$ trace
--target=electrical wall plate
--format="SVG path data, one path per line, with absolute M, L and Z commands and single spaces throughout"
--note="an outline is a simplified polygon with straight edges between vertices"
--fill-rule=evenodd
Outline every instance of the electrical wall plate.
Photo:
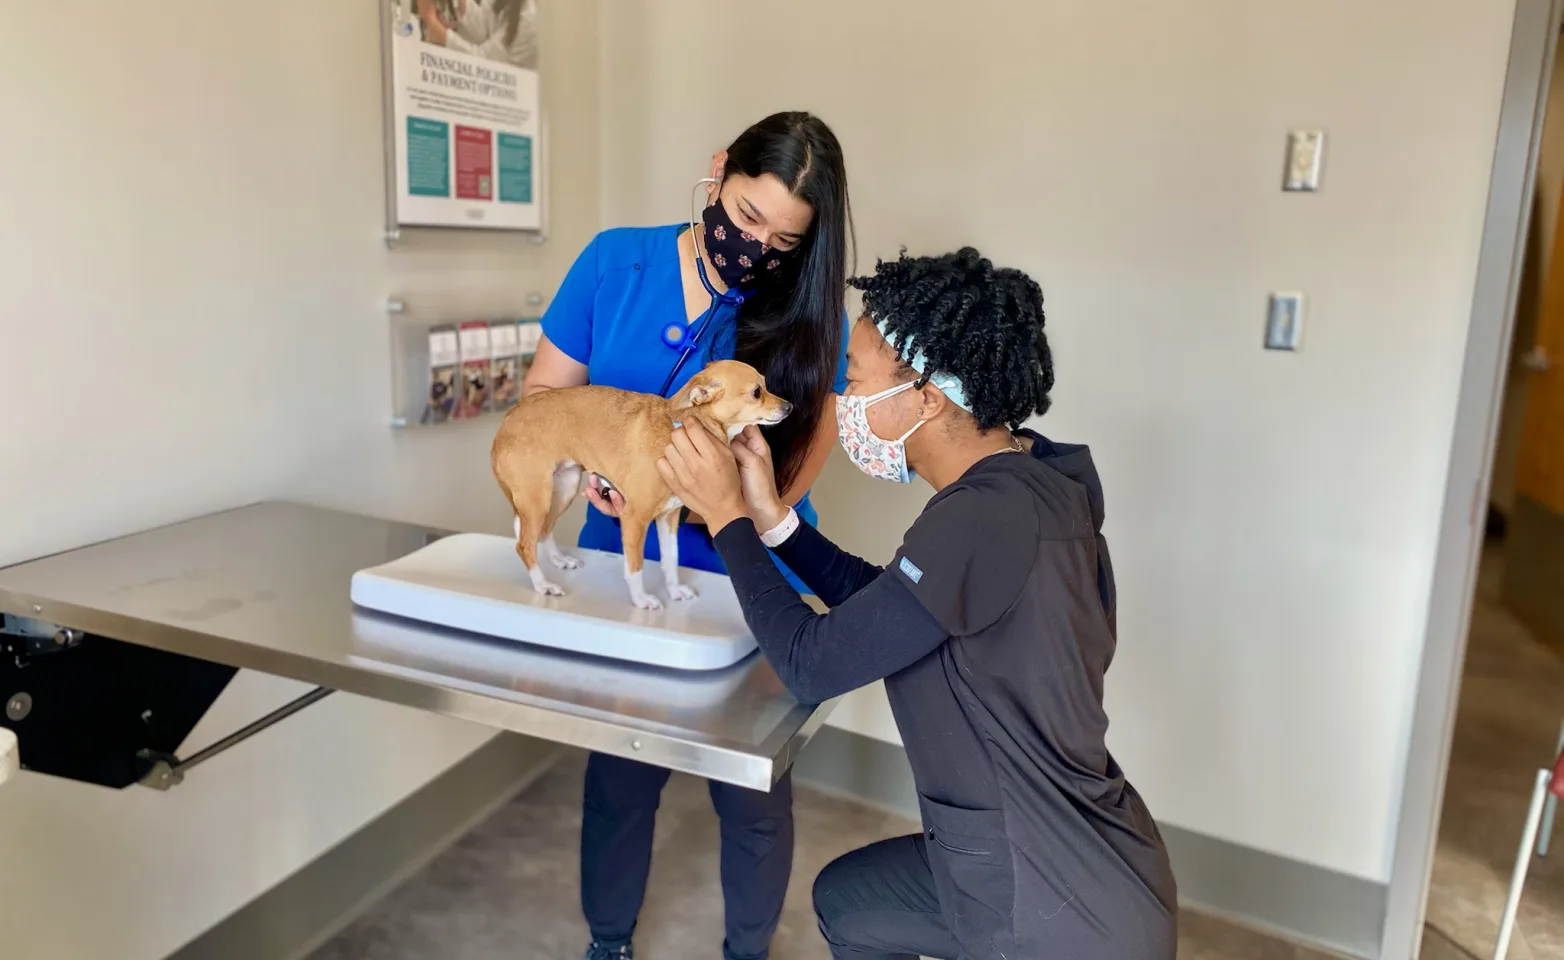
M 1318 129 L 1295 129 L 1288 133 L 1286 161 L 1283 188 L 1285 192 L 1313 192 L 1319 189 L 1325 142 L 1325 132 Z
M 1303 294 L 1295 292 L 1276 292 L 1269 295 L 1264 344 L 1267 350 L 1296 351 L 1300 346 L 1304 317 Z

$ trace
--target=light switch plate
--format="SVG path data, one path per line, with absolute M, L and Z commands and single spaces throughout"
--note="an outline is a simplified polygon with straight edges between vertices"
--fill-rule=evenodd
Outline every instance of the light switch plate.
M 1325 142 L 1324 130 L 1312 129 L 1299 129 L 1289 131 L 1283 189 L 1288 192 L 1313 192 L 1319 189 Z
M 1297 351 L 1300 345 L 1304 318 L 1303 294 L 1294 292 L 1279 292 L 1270 294 L 1268 306 L 1265 334 L 1265 347 L 1269 350 Z

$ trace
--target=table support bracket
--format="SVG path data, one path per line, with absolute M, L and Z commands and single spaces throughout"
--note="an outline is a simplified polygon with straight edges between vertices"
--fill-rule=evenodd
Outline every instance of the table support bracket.
M 151 764 L 147 772 L 140 781 L 141 785 L 165 791 L 181 783 L 186 772 L 328 696 L 335 691 L 322 687 L 316 687 L 307 693 L 223 738 L 183 760 L 172 754 L 162 754 L 149 750 L 141 750 L 137 756 Z

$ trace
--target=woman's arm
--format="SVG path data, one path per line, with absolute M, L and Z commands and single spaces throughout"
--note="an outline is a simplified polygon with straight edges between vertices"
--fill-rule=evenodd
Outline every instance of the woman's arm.
M 749 519 L 741 518 L 725 525 L 714 538 L 758 645 L 791 693 L 803 703 L 819 703 L 891 675 L 925 657 L 948 638 L 947 632 L 900 581 L 885 572 L 827 614 L 815 614 L 777 570 Z
M 752 633 L 783 681 L 800 701 L 819 702 L 898 671 L 933 651 L 949 634 L 900 581 L 887 571 L 825 615 L 817 615 L 795 592 L 772 561 L 748 513 L 752 501 L 765 497 L 768 513 L 776 513 L 775 492 L 759 431 L 747 431 L 739 442 L 728 444 L 697 425 L 676 429 L 656 468 L 676 495 L 711 519 L 717 534 L 713 540 L 732 581 Z
M 782 560 L 818 596 L 831 607 L 842 602 L 879 576 L 879 568 L 842 550 L 809 525 L 801 523 L 787 539 L 772 549 Z M 774 463 L 769 446 L 756 428 L 748 427 L 730 443 L 728 450 L 739 470 L 742 493 L 747 513 L 757 530 L 768 531 L 783 523 L 790 510 L 789 503 L 776 492 Z M 815 438 L 819 443 L 821 431 Z
M 827 606 L 836 607 L 876 580 L 883 572 L 881 568 L 843 550 L 810 525 L 800 522 L 798 529 L 782 544 L 772 550 Z
M 571 267 L 553 301 L 541 320 L 543 331 L 522 387 L 522 397 L 544 390 L 586 385 L 590 379 L 588 363 L 592 347 L 591 335 L 597 286 L 597 241 L 595 237 Z M 600 478 L 593 474 L 584 495 L 593 506 L 610 516 L 617 517 L 624 501 L 622 495 L 613 490 L 605 498 L 599 489 Z
M 540 390 L 564 388 L 585 385 L 589 382 L 587 365 L 572 358 L 556 346 L 545 335 L 540 338 L 532 364 L 523 382 L 522 395 L 527 396 Z

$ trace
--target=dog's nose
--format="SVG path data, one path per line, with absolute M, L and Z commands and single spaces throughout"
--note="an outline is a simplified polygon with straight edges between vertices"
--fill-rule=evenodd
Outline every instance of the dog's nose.
M 786 417 L 793 411 L 793 405 L 789 402 L 784 400 L 781 404 L 781 416 Z

